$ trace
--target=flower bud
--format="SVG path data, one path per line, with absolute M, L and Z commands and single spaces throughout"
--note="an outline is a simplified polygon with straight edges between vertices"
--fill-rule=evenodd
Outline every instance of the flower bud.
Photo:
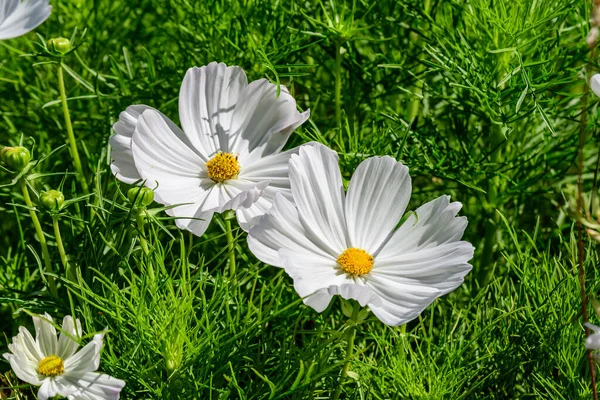
M 0 152 L 0 160 L 2 160 L 6 166 L 14 170 L 19 171 L 23 170 L 28 164 L 31 160 L 31 156 L 29 151 L 27 148 L 20 146 L 14 147 L 4 147 Z
M 60 37 L 58 38 L 52 38 L 47 42 L 47 46 L 49 51 L 58 55 L 63 55 L 67 53 L 71 48 L 71 44 L 70 40 L 65 38 Z
M 63 194 L 59 191 L 55 190 L 50 190 L 41 193 L 39 199 L 40 204 L 46 209 L 50 211 L 58 211 L 62 208 L 65 199 Z
M 135 205 L 139 207 L 142 206 L 148 206 L 153 202 L 154 198 L 154 193 L 152 189 L 145 187 L 134 187 L 128 190 L 127 195 L 128 200 L 133 204 L 135 200 Z

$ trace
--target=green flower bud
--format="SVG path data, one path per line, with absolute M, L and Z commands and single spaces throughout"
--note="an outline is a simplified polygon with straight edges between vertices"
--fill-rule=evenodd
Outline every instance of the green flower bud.
M 59 191 L 55 190 L 50 190 L 41 193 L 39 199 L 40 204 L 46 209 L 50 211 L 58 211 L 62 208 L 65 199 L 63 194 Z
M 57 54 L 62 55 L 66 54 L 71 48 L 71 44 L 70 40 L 65 38 L 60 37 L 58 38 L 54 38 L 50 39 L 47 43 L 48 50 L 53 53 Z
M 153 202 L 154 198 L 154 192 L 152 189 L 145 187 L 134 187 L 128 190 L 127 195 L 128 200 L 132 203 L 136 202 L 135 205 L 139 207 L 142 206 L 148 206 Z
M 27 166 L 31 160 L 31 156 L 29 151 L 27 148 L 20 146 L 14 147 L 4 147 L 0 152 L 0 158 L 4 163 L 5 165 L 14 170 L 19 171 L 23 170 Z

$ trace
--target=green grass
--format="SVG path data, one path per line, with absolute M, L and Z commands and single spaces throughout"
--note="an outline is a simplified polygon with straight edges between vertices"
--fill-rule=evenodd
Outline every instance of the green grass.
M 345 358 L 347 322 L 338 299 L 321 315 L 303 305 L 293 289 L 291 279 L 280 270 L 260 263 L 247 249 L 244 232 L 236 228 L 237 283 L 227 277 L 228 252 L 223 219 L 215 219 L 202 239 L 180 231 L 157 204 L 144 234 L 138 231 L 122 184 L 111 175 L 108 141 L 113 123 L 128 105 L 142 103 L 154 106 L 176 120 L 179 88 L 186 70 L 215 60 L 243 67 L 251 80 L 266 77 L 289 87 L 302 110 L 311 108 L 311 119 L 291 137 L 289 148 L 314 139 L 337 149 L 345 179 L 368 156 L 389 154 L 409 166 L 413 182 L 411 209 L 444 193 L 463 203 L 469 222 L 465 237 L 476 247 L 473 269 L 460 289 L 438 300 L 405 328 L 388 328 L 371 315 L 359 325 L 350 369 L 358 375 L 343 384 L 343 399 L 574 399 L 591 397 L 590 372 L 585 356 L 577 259 L 577 230 L 567 211 L 576 198 L 577 158 L 585 66 L 598 67 L 585 43 L 591 4 L 577 0 L 391 0 L 371 1 L 191 0 L 91 1 L 53 0 L 53 16 L 35 31 L 46 38 L 75 35 L 81 46 L 64 60 L 69 107 L 86 177 L 94 196 L 86 198 L 73 172 L 57 81 L 57 66 L 44 57 L 24 56 L 39 52 L 36 34 L 0 43 L 0 145 L 14 145 L 22 141 L 40 161 L 28 182 L 37 191 L 58 188 L 63 180 L 66 199 L 78 199 L 58 218 L 64 245 L 76 275 L 70 278 L 62 267 L 49 213 L 38 212 L 48 243 L 60 296 L 52 297 L 44 280 L 41 248 L 18 185 L 0 187 L 0 351 L 4 351 L 19 325 L 32 326 L 28 312 L 79 316 L 87 334 L 108 328 L 100 369 L 126 381 L 123 399 L 228 399 L 329 398 L 336 389 Z M 584 189 L 591 192 L 598 148 L 598 99 L 590 94 L 583 162 Z M 0 392 L 14 399 L 34 398 L 37 389 L 19 383 L 4 360 L 0 364 Z M 591 297 L 600 290 L 596 244 L 586 238 L 586 286 Z M 152 250 L 147 256 L 139 247 L 142 235 Z M 9 184 L 14 176 L 0 171 L 0 184 Z

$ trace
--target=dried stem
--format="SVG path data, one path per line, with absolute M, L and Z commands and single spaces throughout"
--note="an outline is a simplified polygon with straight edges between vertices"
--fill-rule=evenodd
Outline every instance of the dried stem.
M 580 122 L 579 140 L 578 149 L 578 177 L 577 184 L 578 188 L 577 203 L 577 209 L 580 213 L 583 207 L 583 150 L 586 138 L 587 124 L 587 109 L 589 90 L 589 81 L 592 68 L 591 61 L 586 66 L 586 79 L 582 101 L 582 112 Z M 584 263 L 585 257 L 584 244 L 583 225 L 579 219 L 577 225 L 578 241 L 577 239 L 578 249 L 579 279 L 580 283 L 580 291 L 582 303 L 582 312 L 584 323 L 588 323 L 587 298 L 585 286 L 585 274 Z M 587 350 L 587 356 L 590 369 L 592 390 L 594 400 L 598 400 L 596 384 L 596 373 L 592 350 Z M 592 49 L 590 60 L 593 60 L 595 53 L 595 49 Z M 589 337 L 590 331 L 586 326 L 585 331 L 585 335 Z

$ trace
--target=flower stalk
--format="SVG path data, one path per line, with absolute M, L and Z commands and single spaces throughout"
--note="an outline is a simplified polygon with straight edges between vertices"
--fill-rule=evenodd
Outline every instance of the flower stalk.
M 356 334 L 356 327 L 360 310 L 360 306 L 358 302 L 354 302 L 353 305 L 352 315 L 349 322 L 349 326 L 347 334 L 348 335 L 346 351 L 345 358 L 346 361 L 343 368 L 341 372 L 340 378 L 338 382 L 338 386 L 332 398 L 335 400 L 339 399 L 341 394 L 342 386 L 344 382 L 348 376 L 350 368 L 350 362 L 352 358 L 353 354 L 354 345 Z
M 60 256 L 61 261 L 66 271 L 67 269 L 68 271 L 68 262 L 65 250 L 64 249 L 63 243 L 60 231 L 57 217 L 53 215 L 52 218 L 55 237 Z
M 89 188 L 84 174 L 77 147 L 72 125 L 66 94 L 62 63 L 58 62 L 58 82 L 62 105 L 68 141 L 73 161 L 73 165 L 77 173 L 80 184 L 85 194 L 89 194 Z
M 236 271 L 235 247 L 235 240 L 233 235 L 233 231 L 231 221 L 231 219 L 226 216 L 225 219 L 225 227 L 228 246 L 229 258 L 229 274 L 232 279 L 235 277 Z
M 52 273 L 52 267 L 47 244 L 40 222 L 34 209 L 34 206 L 31 200 L 25 179 L 23 177 L 19 182 L 26 204 L 29 210 L 29 213 L 34 225 L 42 250 L 42 255 L 44 262 L 46 273 Z M 47 276 L 50 293 L 55 297 L 57 297 L 57 290 L 55 280 L 53 276 Z
M 335 44 L 335 89 L 335 101 L 336 121 L 338 130 L 341 131 L 342 122 L 341 113 L 341 78 L 342 70 L 341 66 L 342 62 L 342 49 L 340 41 L 341 40 L 337 40 Z

